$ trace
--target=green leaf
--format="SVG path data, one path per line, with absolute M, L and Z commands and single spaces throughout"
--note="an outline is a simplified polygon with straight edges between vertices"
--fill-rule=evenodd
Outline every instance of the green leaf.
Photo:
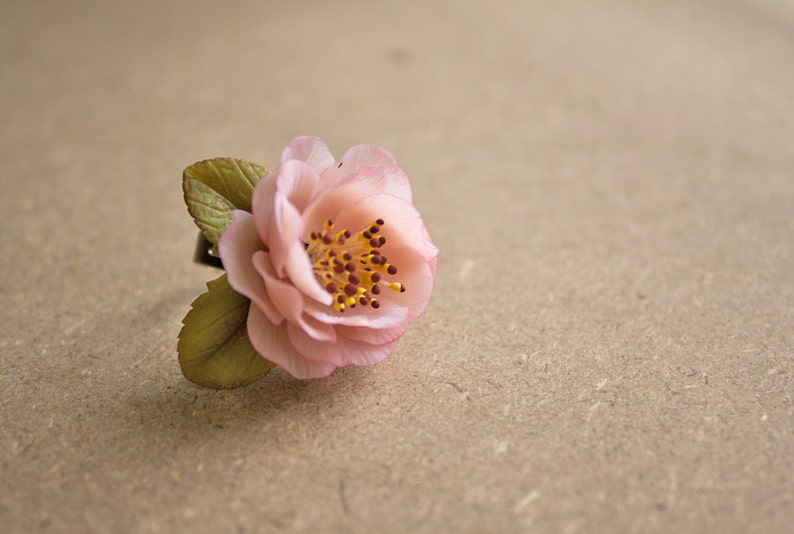
M 225 275 L 207 283 L 208 291 L 193 302 L 192 308 L 184 318 L 178 344 L 179 361 L 183 374 L 189 381 L 202 386 L 218 389 L 231 389 L 249 384 L 265 376 L 275 365 L 258 354 L 250 343 L 247 333 L 246 324 L 250 300 L 232 290 Z
M 221 234 L 231 222 L 232 210 L 237 209 L 251 211 L 251 198 L 253 189 L 258 180 L 271 172 L 266 168 L 257 164 L 233 158 L 215 158 L 196 163 L 186 168 L 183 173 L 183 188 L 185 201 L 189 212 L 207 239 L 213 244 L 217 244 Z

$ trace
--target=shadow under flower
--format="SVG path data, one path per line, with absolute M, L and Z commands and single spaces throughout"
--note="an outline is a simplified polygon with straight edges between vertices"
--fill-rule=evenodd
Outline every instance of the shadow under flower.
M 274 368 L 266 377 L 248 386 L 232 390 L 213 390 L 193 385 L 180 376 L 165 377 L 159 384 L 147 383 L 145 387 L 131 389 L 123 397 L 121 405 L 130 414 L 135 414 L 134 424 L 139 434 L 159 441 L 170 434 L 193 441 L 212 435 L 219 430 L 229 433 L 257 433 L 267 429 L 270 435 L 290 426 L 291 422 L 325 416 L 337 404 L 336 400 L 348 396 L 348 391 L 361 389 L 367 380 L 367 370 L 356 368 L 339 369 L 332 376 L 322 379 L 306 381 L 295 379 L 280 368 Z
M 121 324 L 135 323 L 135 337 L 131 336 L 129 348 L 148 354 L 127 371 L 108 382 L 98 383 L 91 403 L 95 408 L 79 425 L 98 436 L 90 446 L 97 462 L 116 467 L 152 462 L 175 462 L 174 450 L 181 455 L 200 454 L 207 447 L 219 455 L 225 447 L 233 449 L 239 443 L 259 443 L 265 446 L 277 446 L 284 434 L 328 416 L 331 411 L 344 417 L 347 410 L 356 410 L 355 402 L 338 402 L 363 389 L 372 378 L 372 370 L 354 367 L 339 369 L 328 378 L 304 381 L 296 379 L 277 366 L 262 379 L 245 387 L 231 390 L 215 390 L 197 386 L 184 379 L 179 370 L 175 342 L 162 339 L 162 325 L 177 316 L 184 307 L 183 291 L 176 291 L 138 309 L 134 317 L 118 317 L 114 320 Z M 135 347 L 149 330 L 160 341 Z M 125 346 L 124 330 L 110 327 L 119 333 L 114 343 Z

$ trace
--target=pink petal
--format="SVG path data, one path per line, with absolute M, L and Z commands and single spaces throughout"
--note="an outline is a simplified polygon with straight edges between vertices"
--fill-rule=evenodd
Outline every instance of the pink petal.
M 336 327 L 338 337 L 367 342 L 374 345 L 379 345 L 393 343 L 405 333 L 410 321 L 406 321 L 397 327 L 382 329 L 377 329 L 357 327 L 341 326 Z
M 412 202 L 412 191 L 407 174 L 400 168 L 395 166 L 391 168 L 386 168 L 385 176 L 387 185 L 385 189 L 379 192 L 392 194 L 401 198 L 408 202 Z
M 319 378 L 327 376 L 332 373 L 337 366 L 327 362 L 310 360 L 302 356 L 293 348 L 288 338 L 287 326 L 274 327 L 257 307 L 252 304 L 247 321 L 247 332 L 252 345 L 257 352 L 268 360 L 282 367 L 294 377 L 300 379 Z
M 431 269 L 434 279 L 437 273 L 438 261 L 438 255 L 436 252 L 436 255 L 429 263 Z M 436 248 L 433 243 L 430 234 L 425 227 L 424 232 L 425 247 L 429 247 Z
M 430 262 L 437 256 L 438 250 L 427 238 L 427 233 L 419 213 L 413 205 L 401 198 L 387 194 L 374 194 L 360 199 L 338 214 L 334 224 L 342 228 L 356 228 L 366 224 L 374 218 L 380 218 L 384 220 L 383 235 L 387 236 L 387 243 L 394 241 L 409 245 L 418 251 L 425 261 Z
M 302 293 L 291 284 L 276 277 L 269 260 L 269 253 L 260 251 L 254 254 L 252 261 L 254 267 L 264 280 L 267 292 L 276 308 L 289 322 L 300 326 L 307 334 L 320 341 L 331 342 L 336 341 L 336 335 L 333 326 L 322 323 L 311 317 L 305 318 L 303 313 L 304 307 L 304 299 Z
M 275 210 L 270 228 L 270 258 L 277 274 L 281 278 L 289 277 L 292 283 L 306 295 L 328 306 L 332 303 L 332 297 L 320 284 L 315 277 L 309 256 L 306 252 L 303 237 L 305 233 L 301 217 L 297 210 L 278 190 L 274 197 Z
M 252 257 L 264 247 L 255 228 L 253 217 L 250 213 L 240 210 L 234 210 L 232 216 L 232 222 L 222 234 L 218 246 L 219 252 L 225 269 L 227 273 L 227 279 L 230 285 L 234 290 L 250 299 L 260 307 L 273 324 L 279 324 L 284 318 L 282 314 L 278 312 L 268 296 L 265 287 L 264 281 L 252 264 Z
M 409 309 L 388 301 L 382 302 L 380 308 L 376 310 L 367 306 L 358 306 L 352 309 L 347 309 L 343 314 L 328 306 L 322 306 L 306 300 L 304 311 L 318 320 L 331 325 L 342 325 L 354 327 L 364 327 L 374 329 L 392 328 L 405 323 L 409 315 Z
M 297 242 L 290 247 L 288 257 L 285 265 L 287 275 L 294 286 L 301 290 L 305 295 L 318 302 L 327 306 L 332 304 L 333 298 L 322 286 L 318 281 L 314 273 L 310 258 L 306 252 L 302 242 Z
M 323 190 L 318 186 L 318 194 L 307 207 L 303 214 L 305 228 L 310 231 L 320 229 L 326 220 L 333 220 L 336 224 L 336 219 L 340 212 L 361 198 L 377 194 L 388 194 L 400 198 L 405 202 L 410 203 L 410 186 L 406 175 L 397 167 L 362 167 L 356 173 L 349 176 L 334 186 Z M 369 225 L 373 219 L 360 222 L 360 228 L 345 228 L 354 232 Z
M 309 337 L 306 333 L 293 325 L 288 324 L 287 328 L 289 340 L 297 352 L 310 359 L 323 362 L 328 362 L 340 367 L 352 364 L 357 365 L 371 365 L 382 361 L 391 354 L 394 344 L 373 345 L 360 341 L 344 338 L 338 338 L 336 343 L 327 343 L 319 342 Z
M 271 260 L 278 276 L 282 278 L 286 276 L 286 265 L 291 247 L 296 243 L 301 242 L 304 231 L 302 219 L 299 212 L 278 190 L 273 198 L 273 215 L 269 230 L 269 248 L 271 255 Z
M 352 173 L 357 172 L 358 167 L 365 166 L 376 167 L 380 166 L 393 167 L 397 167 L 397 163 L 394 157 L 387 151 L 381 147 L 371 144 L 365 144 L 352 147 L 335 163 L 320 174 L 320 179 L 319 188 L 322 189 L 336 184 Z
M 267 246 L 269 245 L 269 232 L 274 206 L 273 200 L 276 189 L 276 176 L 272 173 L 262 178 L 261 178 L 254 188 L 252 195 L 252 212 L 257 231 L 263 243 Z
M 397 274 L 384 277 L 390 280 L 398 281 L 405 286 L 406 291 L 401 293 L 384 287 L 379 296 L 382 308 L 387 300 L 400 306 L 408 308 L 408 320 L 412 320 L 424 311 L 429 301 L 433 288 L 435 277 L 433 266 L 435 259 L 429 263 L 421 256 L 420 252 L 409 246 L 398 243 L 391 243 L 387 241 L 386 245 L 381 249 L 389 262 L 398 268 Z
M 280 165 L 276 172 L 276 190 L 288 199 L 299 212 L 303 211 L 314 193 L 319 177 L 313 168 L 305 162 L 297 160 L 291 160 Z
M 312 136 L 299 136 L 292 140 L 282 153 L 282 163 L 292 159 L 303 161 L 309 164 L 316 172 L 319 175 L 327 168 L 334 164 L 334 159 L 326 144 L 319 138 Z

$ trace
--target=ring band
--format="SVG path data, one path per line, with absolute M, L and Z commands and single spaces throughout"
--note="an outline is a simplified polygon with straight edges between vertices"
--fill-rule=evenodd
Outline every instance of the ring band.
M 218 268 L 223 269 L 223 265 L 217 250 L 217 246 L 207 240 L 203 233 L 199 233 L 195 250 L 194 257 L 195 262 Z

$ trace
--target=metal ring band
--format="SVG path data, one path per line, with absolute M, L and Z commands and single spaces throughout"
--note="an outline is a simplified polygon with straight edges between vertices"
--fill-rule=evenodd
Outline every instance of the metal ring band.
M 223 265 L 217 250 L 217 246 L 207 240 L 203 233 L 199 233 L 195 250 L 194 257 L 195 262 L 218 268 L 223 269 Z

